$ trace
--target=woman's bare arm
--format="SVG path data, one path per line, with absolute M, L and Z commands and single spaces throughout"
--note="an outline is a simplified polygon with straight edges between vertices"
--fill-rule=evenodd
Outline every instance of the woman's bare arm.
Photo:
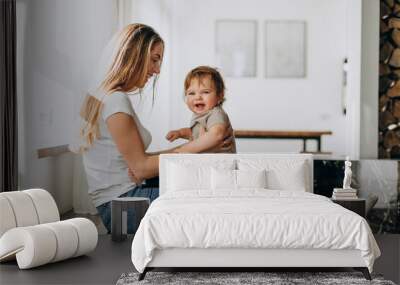
M 181 146 L 179 146 L 169 149 L 160 151 L 152 152 L 147 152 L 148 155 L 156 155 L 165 154 L 172 153 L 176 153 L 176 149 L 180 147 Z
M 191 140 L 192 138 L 192 133 L 190 128 L 180 128 L 182 129 L 173 130 L 168 132 L 165 138 L 171 142 L 175 141 L 175 140 L 180 138 L 183 139 Z
M 156 155 L 150 155 L 145 153 L 144 145 L 133 117 L 124 113 L 116 113 L 107 118 L 106 122 L 107 126 L 118 149 L 127 163 L 132 172 L 140 179 L 147 179 L 158 175 L 158 167 L 159 157 Z

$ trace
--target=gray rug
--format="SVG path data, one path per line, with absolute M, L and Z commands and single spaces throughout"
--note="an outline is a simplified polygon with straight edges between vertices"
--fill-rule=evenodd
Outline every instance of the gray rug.
M 266 284 L 270 285 L 315 284 L 341 285 L 352 284 L 363 284 L 396 285 L 392 281 L 384 280 L 382 276 L 376 275 L 372 275 L 373 281 L 366 280 L 360 272 L 148 272 L 144 280 L 138 282 L 138 273 L 134 273 L 122 274 L 116 284 L 119 285 L 129 285 L 138 284 L 142 285 L 149 284 L 155 284 L 159 285 L 168 284 L 174 285 L 199 284 L 211 284 L 215 285 L 220 284 L 224 285 L 243 284 Z

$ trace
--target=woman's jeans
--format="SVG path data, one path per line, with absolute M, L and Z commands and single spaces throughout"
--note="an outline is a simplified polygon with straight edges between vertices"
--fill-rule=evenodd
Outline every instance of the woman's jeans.
M 159 196 L 159 188 L 138 186 L 119 196 L 120 197 L 142 197 L 149 198 L 151 202 Z M 111 233 L 111 201 L 97 207 L 98 212 L 102 220 L 104 225 L 109 233 Z M 127 228 L 128 234 L 132 234 L 136 232 L 138 225 L 136 225 L 136 219 L 134 209 L 128 209 L 127 214 Z

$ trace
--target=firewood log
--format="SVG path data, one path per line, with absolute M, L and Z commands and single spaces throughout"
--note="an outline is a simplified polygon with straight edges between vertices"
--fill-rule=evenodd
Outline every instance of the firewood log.
M 397 67 L 396 68 L 400 67 L 400 49 L 396 48 L 397 49 L 394 49 L 391 56 L 390 55 L 389 65 L 393 67 Z
M 391 69 L 391 74 L 398 76 L 396 77 L 399 78 L 400 78 L 400 69 Z
M 391 30 L 391 28 L 395 28 L 400 29 L 400 19 L 396 18 L 390 18 L 388 22 L 388 26 Z
M 379 116 L 379 129 L 381 130 L 385 130 L 388 126 L 392 124 L 397 123 L 397 121 L 395 117 L 394 118 L 393 114 L 388 110 L 385 111 L 380 113 Z
M 391 37 L 392 39 L 396 44 L 398 48 L 400 45 L 400 30 L 398 29 L 393 29 L 391 33 Z
M 395 98 L 400 97 L 400 81 L 399 81 L 395 83 L 393 87 L 388 90 L 387 95 L 391 98 Z
M 395 84 L 395 82 L 387 76 L 381 76 L 379 79 L 379 94 L 387 93 L 388 89 L 394 86 Z
M 400 120 L 400 100 L 392 100 L 394 101 L 393 103 L 392 112 L 395 118 L 398 118 L 396 119 Z
M 381 48 L 380 51 L 380 61 L 386 64 L 388 63 L 390 59 L 394 49 L 392 45 L 388 42 L 385 42 Z
M 391 72 L 391 70 L 388 65 L 381 63 L 379 65 L 379 75 L 382 76 L 386 76 L 390 74 Z
M 387 25 L 385 21 L 381 20 L 380 23 L 380 34 L 383 34 L 388 32 L 389 30 L 390 32 L 390 29 L 388 25 Z
M 381 1 L 380 4 L 380 15 L 381 19 L 385 20 L 385 19 L 389 18 L 391 13 L 392 13 L 392 9 L 383 1 Z
M 400 146 L 395 146 L 391 148 L 390 153 L 390 157 L 393 158 L 400 158 Z
M 383 146 L 388 149 L 392 149 L 392 147 L 396 146 L 400 146 L 400 136 L 397 135 L 395 131 L 391 130 L 392 131 L 387 131 L 385 135 L 384 136 Z
M 379 149 L 379 158 L 383 159 L 390 158 L 390 149 L 389 151 L 387 150 L 382 146 L 380 146 Z
M 395 1 L 393 0 L 384 0 L 385 4 L 390 8 L 393 9 L 395 5 Z
M 379 110 L 381 111 L 385 111 L 387 107 L 387 105 L 390 100 L 388 96 L 384 95 L 382 95 L 381 97 L 380 95 L 379 102 Z
M 392 9 L 392 14 L 396 17 L 400 16 L 400 5 L 399 3 L 395 3 L 395 4 Z M 390 7 L 391 6 L 387 5 L 389 8 L 390 10 Z

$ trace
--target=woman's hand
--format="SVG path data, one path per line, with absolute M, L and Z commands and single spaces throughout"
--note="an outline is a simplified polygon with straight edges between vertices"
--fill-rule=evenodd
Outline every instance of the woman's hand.
M 213 148 L 209 150 L 206 151 L 208 152 L 213 152 L 217 153 L 222 152 L 228 152 L 232 149 L 234 141 L 234 135 L 233 130 L 231 126 L 228 126 L 230 127 L 226 129 L 224 133 L 224 139 L 220 144 Z M 200 134 L 204 134 L 205 130 L 204 129 L 200 129 Z
M 137 177 L 129 167 L 128 169 L 128 174 L 132 182 L 133 182 L 138 185 L 141 185 L 143 183 L 144 179 Z
M 199 129 L 199 137 L 200 137 L 206 134 L 206 129 L 202 126 L 200 124 Z

